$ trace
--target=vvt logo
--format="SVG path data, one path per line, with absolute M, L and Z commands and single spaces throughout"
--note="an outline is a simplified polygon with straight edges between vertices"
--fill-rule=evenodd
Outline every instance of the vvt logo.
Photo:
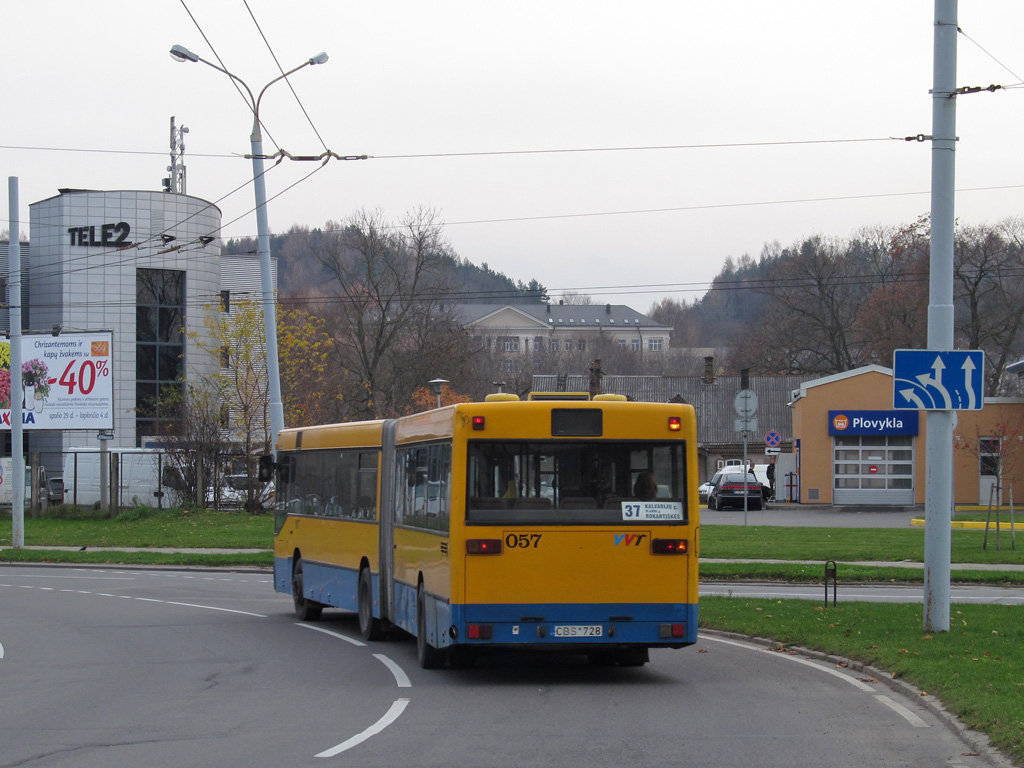
M 620 534 L 615 534 L 615 545 L 635 546 L 639 546 L 643 539 L 646 538 L 647 534 L 628 534 L 622 533 Z

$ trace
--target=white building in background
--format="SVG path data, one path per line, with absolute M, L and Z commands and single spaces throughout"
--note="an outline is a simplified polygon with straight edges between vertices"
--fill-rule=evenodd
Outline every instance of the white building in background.
M 608 341 L 635 352 L 660 354 L 669 351 L 673 328 L 656 322 L 626 305 L 575 305 L 534 303 L 530 304 L 459 304 L 458 309 L 464 325 L 472 336 L 486 340 L 506 352 L 585 352 L 596 349 L 599 341 Z
M 30 205 L 30 245 L 22 244 L 22 323 L 24 331 L 111 331 L 114 405 L 113 447 L 139 447 L 156 432 L 154 423 L 159 414 L 139 409 L 164 386 L 176 386 L 181 377 L 200 376 L 222 364 L 218 356 L 204 351 L 198 341 L 207 337 L 205 313 L 233 294 L 260 295 L 259 263 L 256 255 L 221 258 L 221 210 L 214 204 L 190 195 L 144 191 L 100 191 L 62 189 L 58 195 Z M 60 474 L 62 453 L 69 447 L 98 446 L 95 431 L 25 431 L 27 452 L 40 452 L 48 473 Z M 0 245 L 0 275 L 8 276 L 7 243 Z M 9 315 L 0 315 L 1 330 L 9 331 Z

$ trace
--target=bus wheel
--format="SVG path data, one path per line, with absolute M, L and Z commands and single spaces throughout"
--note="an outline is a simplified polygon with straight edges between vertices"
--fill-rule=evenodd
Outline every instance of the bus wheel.
M 422 583 L 418 586 L 417 597 L 417 651 L 418 661 L 422 669 L 437 669 L 444 665 L 445 658 L 443 652 L 428 643 L 427 630 L 425 596 Z
M 320 618 L 323 607 L 321 603 L 304 598 L 303 585 L 302 562 L 300 558 L 296 561 L 292 579 L 292 590 L 294 607 L 296 615 L 301 621 L 315 621 Z
M 380 620 L 373 617 L 372 584 L 369 568 L 365 568 L 360 571 L 358 583 L 358 613 L 360 634 L 363 639 L 369 641 L 380 640 L 383 636 Z

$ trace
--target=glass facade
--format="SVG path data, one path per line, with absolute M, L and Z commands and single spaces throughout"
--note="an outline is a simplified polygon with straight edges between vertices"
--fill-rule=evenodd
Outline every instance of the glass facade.
M 136 433 L 139 444 L 143 437 L 159 435 L 166 424 L 160 424 L 161 420 L 166 421 L 168 414 L 161 411 L 161 403 L 171 391 L 181 393 L 183 388 L 185 340 L 185 271 L 139 268 L 136 273 Z

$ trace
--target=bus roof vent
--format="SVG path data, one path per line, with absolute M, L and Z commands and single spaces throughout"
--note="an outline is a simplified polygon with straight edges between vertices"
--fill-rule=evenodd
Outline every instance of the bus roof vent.
M 593 397 L 593 401 L 620 401 L 624 402 L 627 401 L 627 396 L 620 394 L 612 394 L 598 394 Z
M 515 393 L 493 393 L 485 396 L 485 402 L 508 402 L 519 401 L 520 398 Z

